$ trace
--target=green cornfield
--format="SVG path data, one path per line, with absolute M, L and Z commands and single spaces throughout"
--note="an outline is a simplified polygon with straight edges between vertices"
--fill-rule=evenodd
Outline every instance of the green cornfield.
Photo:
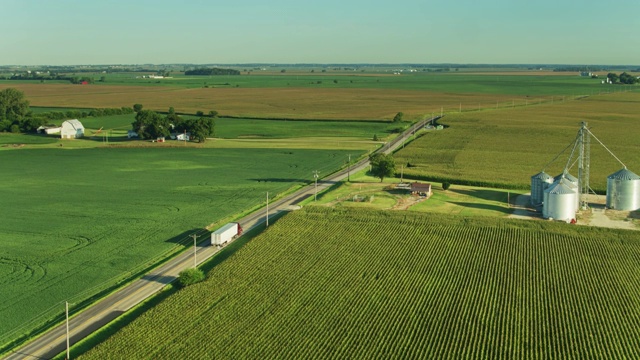
M 371 359 L 408 358 L 432 359 L 489 358 L 513 359 L 588 358 L 640 359 L 640 232 L 583 227 L 540 221 L 518 221 L 491 218 L 437 217 L 427 214 L 308 207 L 287 215 L 209 271 L 205 282 L 180 290 L 81 357 L 85 359 L 188 359 L 205 358 L 228 359 L 324 359 L 328 358 Z
M 566 149 L 574 141 L 582 121 L 587 122 L 593 134 L 633 172 L 640 173 L 640 159 L 637 155 L 640 148 L 637 140 L 640 133 L 637 108 L 640 104 L 640 92 L 628 92 L 593 96 L 578 100 L 564 101 L 561 96 L 553 103 L 472 112 L 451 113 L 439 121 L 451 127 L 440 131 L 430 131 L 395 154 L 396 164 L 404 166 L 404 176 L 434 181 L 492 187 L 530 188 L 530 176 L 544 170 L 554 176 L 560 173 L 569 164 L 571 174 L 578 175 L 578 164 L 574 161 L 568 162 L 571 148 Z M 591 139 L 591 168 L 590 188 L 603 193 L 606 188 L 606 177 L 624 167 L 595 139 Z

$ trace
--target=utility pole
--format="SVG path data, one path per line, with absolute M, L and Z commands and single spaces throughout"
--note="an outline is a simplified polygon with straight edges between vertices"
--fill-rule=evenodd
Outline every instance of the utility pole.
M 349 154 L 348 157 L 348 182 L 350 182 L 350 172 L 351 158 L 351 154 Z
M 403 183 L 403 169 L 404 165 L 401 165 L 401 183 Z
M 69 312 L 68 307 L 69 309 L 68 303 L 69 302 L 65 301 L 65 305 L 66 323 L 66 360 L 70 360 L 70 354 L 69 335 Z
M 319 176 L 318 175 L 317 169 L 314 173 L 315 183 L 315 190 L 314 201 L 317 201 L 317 180 Z
M 266 227 L 270 226 L 269 225 L 269 194 L 267 191 L 266 196 Z
M 197 249 L 196 240 L 198 235 L 194 233 L 195 234 L 189 235 L 193 238 L 194 244 L 194 268 L 198 267 L 197 266 Z

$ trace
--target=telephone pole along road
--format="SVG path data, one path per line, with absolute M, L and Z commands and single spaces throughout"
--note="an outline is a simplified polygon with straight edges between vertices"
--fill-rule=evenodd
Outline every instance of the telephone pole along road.
M 71 345 L 76 343 L 156 293 L 176 279 L 181 271 L 193 266 L 193 254 L 189 251 L 185 251 L 174 258 L 123 288 L 113 293 L 75 316 L 69 320 L 69 336 Z M 4 360 L 29 359 L 49 359 L 66 350 L 66 328 L 64 323 L 53 328 L 36 339 L 20 348 L 13 350 Z M 315 193 L 315 188 L 313 184 L 301 189 L 270 204 L 270 216 L 282 211 L 286 211 L 296 204 Z M 442 116 L 436 117 L 419 121 L 376 151 L 388 154 L 398 148 L 428 122 L 435 121 Z M 264 210 L 259 210 L 243 218 L 238 221 L 246 232 L 261 225 L 266 219 Z M 215 246 L 209 246 L 209 239 L 198 244 L 196 251 L 198 263 L 202 263 L 217 253 L 221 249 Z M 348 169 L 345 169 L 318 181 L 318 192 L 322 191 L 347 177 Z M 368 159 L 364 159 L 350 167 L 351 172 L 355 172 L 365 169 L 369 164 Z

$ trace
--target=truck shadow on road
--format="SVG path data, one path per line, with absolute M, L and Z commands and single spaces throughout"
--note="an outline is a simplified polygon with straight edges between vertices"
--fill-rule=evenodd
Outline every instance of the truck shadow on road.
M 158 275 L 152 275 L 148 274 L 143 276 L 141 279 L 144 280 L 151 282 L 157 282 L 166 285 L 176 280 L 177 278 L 176 276 Z
M 166 242 L 188 246 L 193 246 L 193 239 L 192 235 L 194 234 L 198 235 L 196 241 L 199 243 L 209 236 L 209 231 L 203 228 L 196 228 L 183 232 L 178 235 L 164 241 Z

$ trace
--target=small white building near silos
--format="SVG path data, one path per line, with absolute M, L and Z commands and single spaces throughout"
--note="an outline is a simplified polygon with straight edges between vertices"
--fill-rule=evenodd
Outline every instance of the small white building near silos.
M 60 134 L 62 139 L 71 139 L 80 138 L 84 136 L 84 128 L 82 124 L 79 120 L 75 119 L 70 119 L 72 120 L 67 120 L 62 123 Z

